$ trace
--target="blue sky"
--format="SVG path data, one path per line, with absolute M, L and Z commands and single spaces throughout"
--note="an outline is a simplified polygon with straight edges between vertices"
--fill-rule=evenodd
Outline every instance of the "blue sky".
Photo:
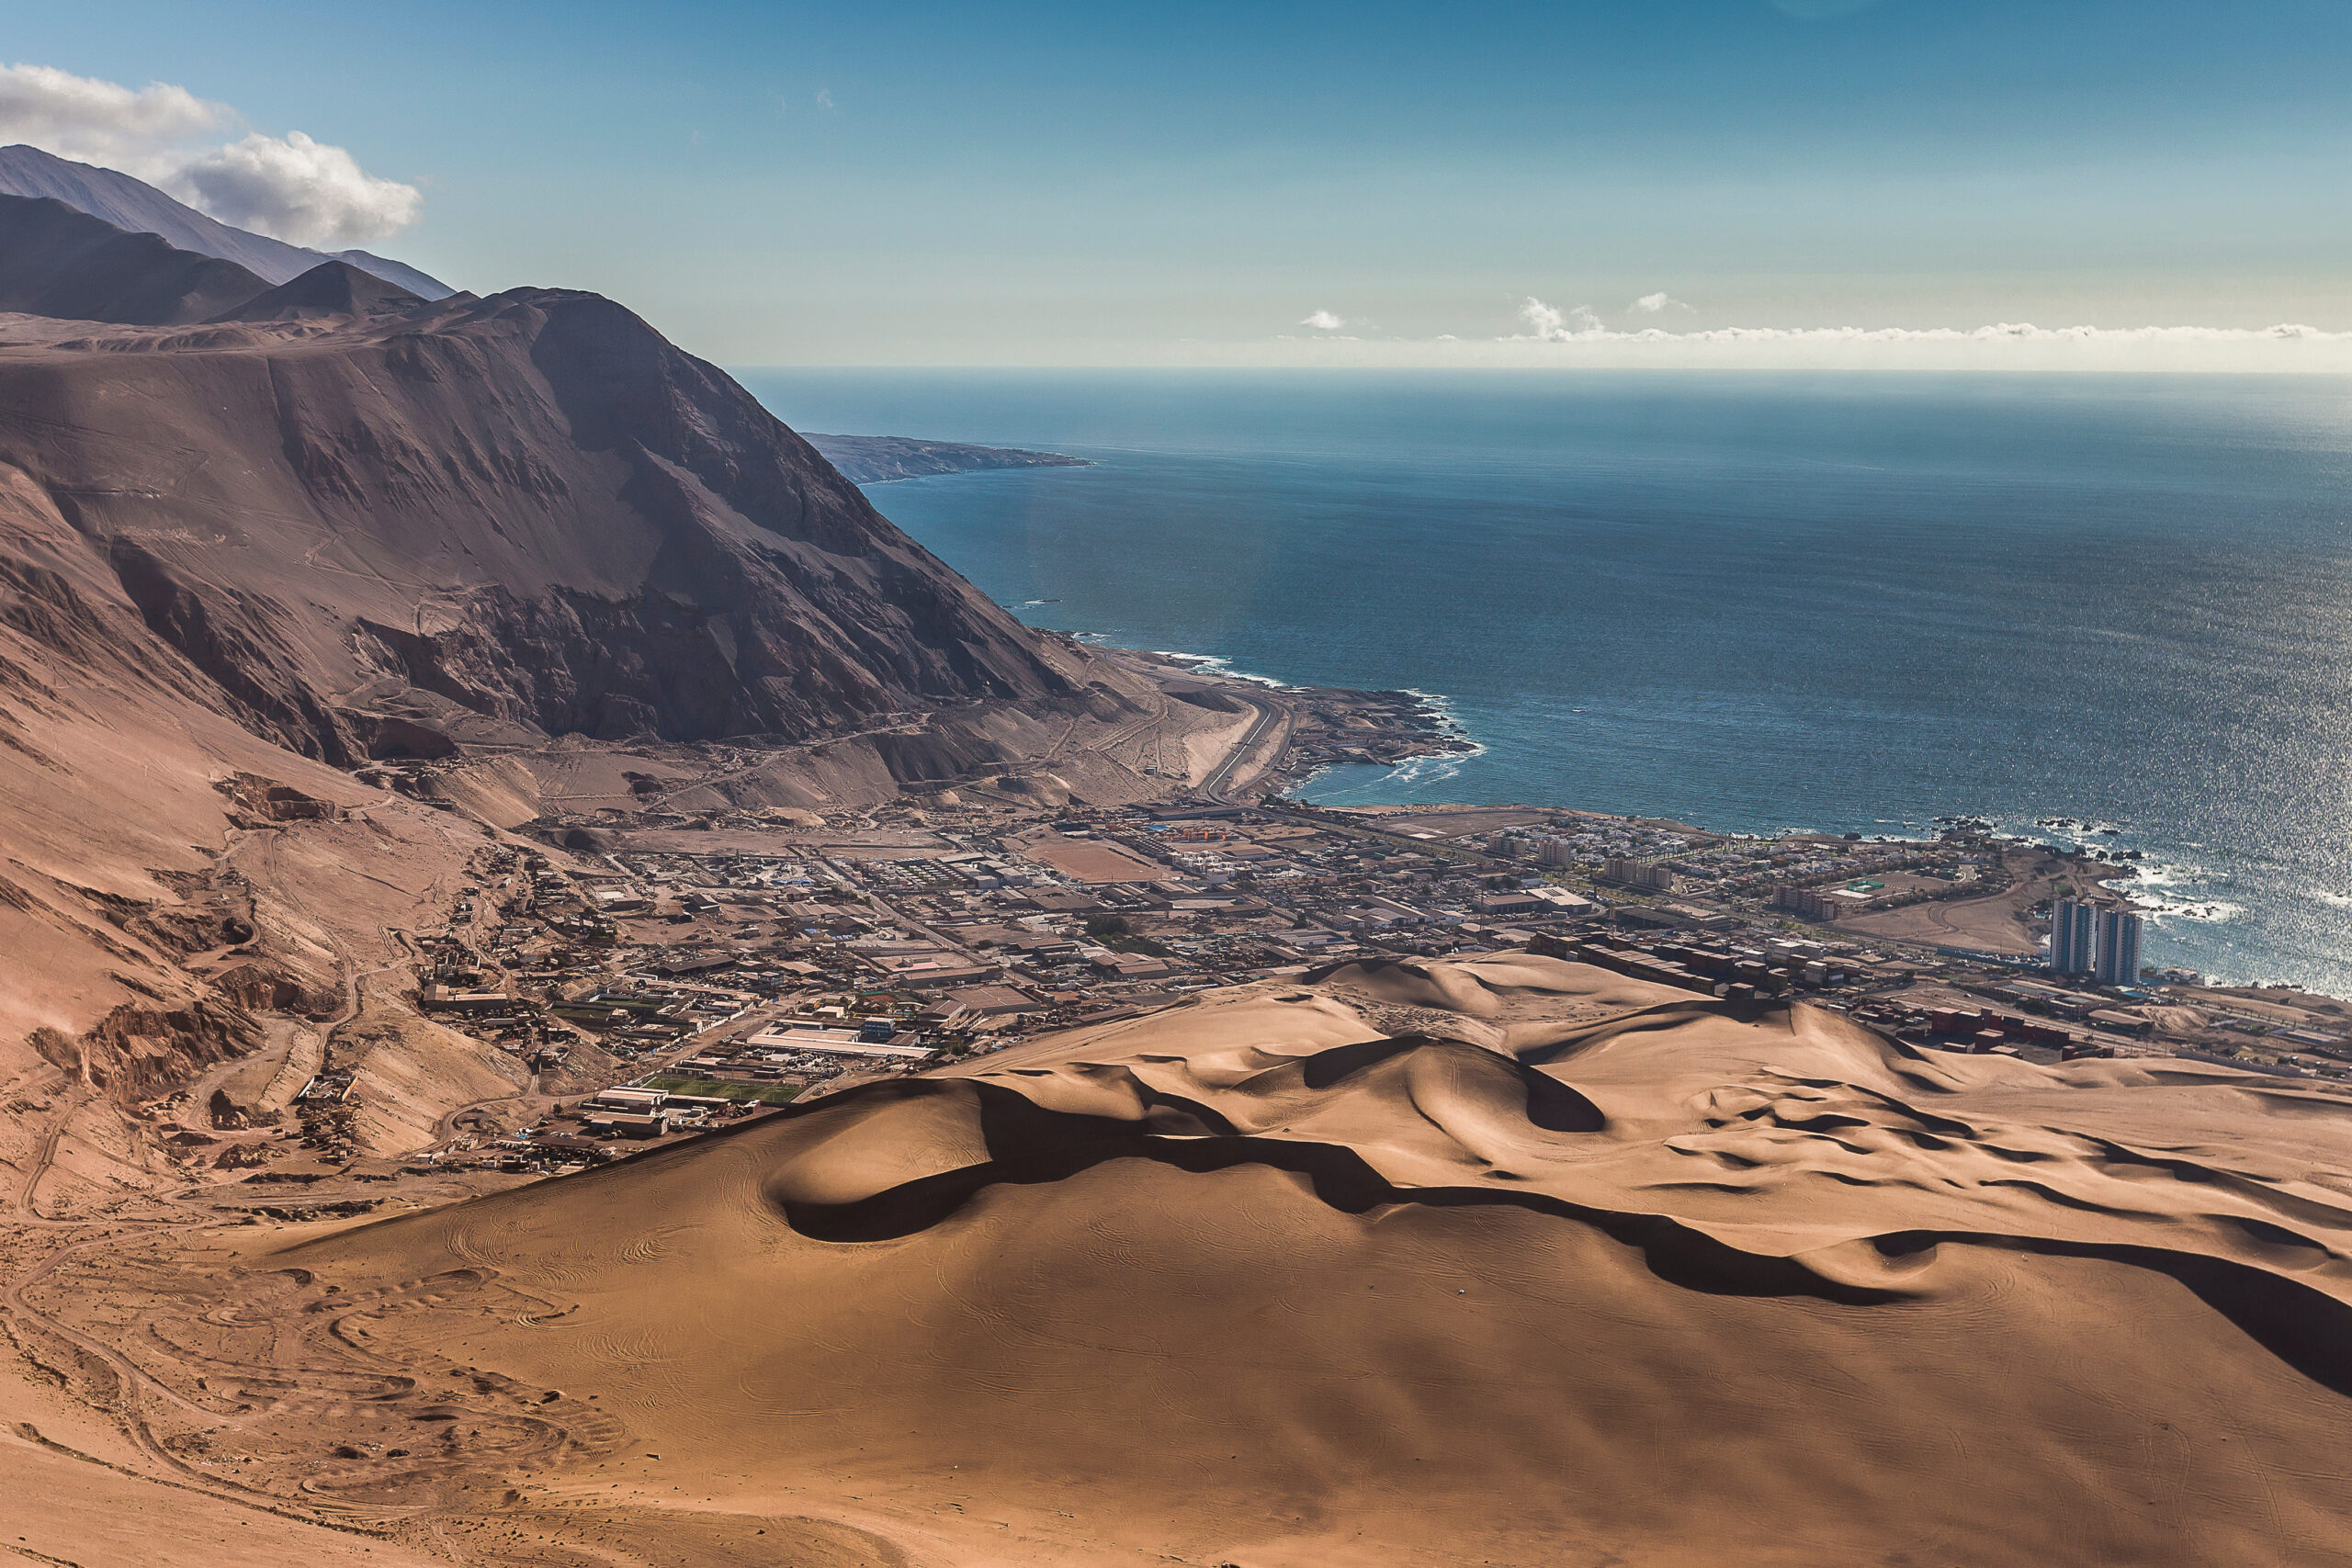
M 1448 355 L 1604 353 L 1630 332 L 2045 326 L 2351 329 L 2352 6 L 2296 1 L 1700 0 L 1655 4 L 1248 6 L 583 4 L 86 4 L 12 17 L 6 59 L 133 86 L 175 83 L 273 138 L 300 130 L 422 192 L 414 222 L 373 244 L 473 289 L 558 283 L 614 294 L 696 351 L 725 363 L 1438 363 Z

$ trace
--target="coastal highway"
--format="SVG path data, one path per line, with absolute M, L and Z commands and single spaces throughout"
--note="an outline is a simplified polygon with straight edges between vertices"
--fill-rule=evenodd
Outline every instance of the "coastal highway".
M 1277 704 L 1251 702 L 1259 716 L 1240 740 L 1195 791 L 1200 797 L 1217 804 L 1227 803 L 1224 789 L 1234 774 L 1255 752 L 1270 729 L 1277 724 L 1288 723 L 1288 710 Z

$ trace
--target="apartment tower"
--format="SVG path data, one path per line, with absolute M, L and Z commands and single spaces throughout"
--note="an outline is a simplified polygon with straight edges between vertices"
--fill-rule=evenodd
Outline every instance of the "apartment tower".
M 2139 914 L 2121 908 L 2107 908 L 2098 912 L 2095 976 L 2099 984 L 2120 987 L 2137 986 L 2140 981 L 2143 919 Z
M 2053 902 L 2049 967 L 2056 974 L 2069 976 L 2089 975 L 2094 969 L 2096 919 L 2098 912 L 2089 902 L 2064 897 Z

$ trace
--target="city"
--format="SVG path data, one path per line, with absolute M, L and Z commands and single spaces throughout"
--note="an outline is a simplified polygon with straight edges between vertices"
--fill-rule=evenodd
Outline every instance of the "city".
M 2112 889 L 2132 869 L 1954 819 L 1931 841 L 1805 835 L 1741 839 L 1661 821 L 1531 807 L 1322 808 L 1276 797 L 1246 806 L 1203 802 L 1035 811 L 902 801 L 845 813 L 655 813 L 638 822 L 555 818 L 533 824 L 544 851 L 514 841 L 483 849 L 447 929 L 424 940 L 415 997 L 426 1017 L 513 1055 L 533 1070 L 532 1089 L 446 1117 L 447 1135 L 408 1166 L 537 1173 L 597 1161 L 871 1080 L 967 1062 L 1044 1033 L 1143 1016 L 1216 986 L 1330 974 L 1347 965 L 1521 951 L 1580 961 L 1737 1005 L 1801 997 L 1907 1045 L 2060 1062 L 2092 1056 L 2177 1056 L 2281 1076 L 2344 1079 L 2352 1066 L 2352 1017 L 2341 1002 L 2276 988 L 2207 987 L 2196 975 L 2140 969 L 2140 917 Z M 211 1105 L 212 1162 L 324 1171 L 351 1157 L 352 1076 L 328 1060 L 294 1102 L 291 1124 L 221 1100 Z M 1923 940 L 1971 935 L 1984 947 Z

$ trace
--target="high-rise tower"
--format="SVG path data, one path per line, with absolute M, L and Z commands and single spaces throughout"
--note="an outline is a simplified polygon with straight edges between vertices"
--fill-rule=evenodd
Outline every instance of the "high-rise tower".
M 2120 908 L 2099 910 L 2097 919 L 2096 978 L 2103 985 L 2125 987 L 2138 986 L 2140 978 L 2143 922 L 2141 915 Z
M 2070 976 L 2087 975 L 2094 969 L 2096 911 L 2095 906 L 2077 898 L 2061 897 L 2052 906 L 2050 964 L 2052 973 Z

